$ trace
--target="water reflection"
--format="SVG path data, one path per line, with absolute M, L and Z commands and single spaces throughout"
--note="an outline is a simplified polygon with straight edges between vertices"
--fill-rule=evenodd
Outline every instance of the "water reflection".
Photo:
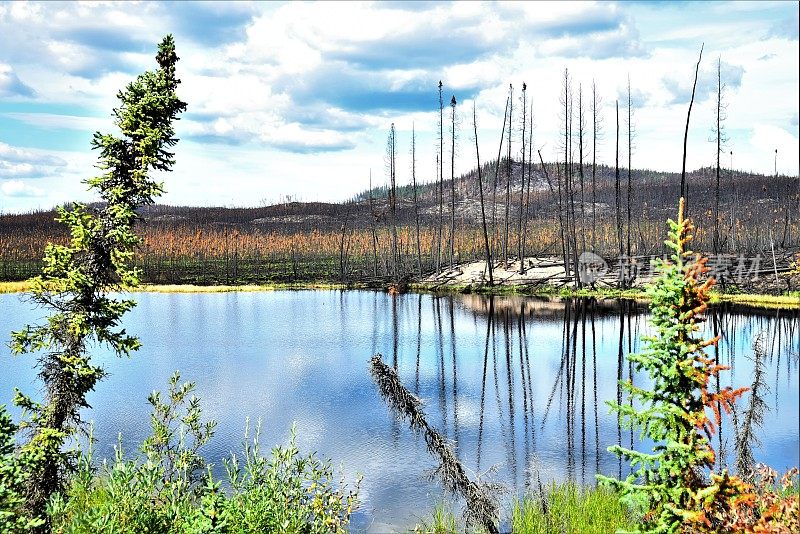
M 300 447 L 334 459 L 348 474 L 363 473 L 363 507 L 356 520 L 356 529 L 386 531 L 389 525 L 409 526 L 438 501 L 442 491 L 423 475 L 434 466 L 421 439 L 391 417 L 368 374 L 367 360 L 377 351 L 395 369 L 406 386 L 425 401 L 429 421 L 454 444 L 460 458 L 473 476 L 494 469 L 493 479 L 518 492 L 564 478 L 592 485 L 596 473 L 624 476 L 628 467 L 605 449 L 611 444 L 639 447 L 634 433 L 621 427 L 616 415 L 610 413 L 605 401 L 628 402 L 617 382 L 628 379 L 646 387 L 646 378 L 635 373 L 624 355 L 641 349 L 640 336 L 649 332 L 646 305 L 632 301 L 558 300 L 512 297 L 403 295 L 393 299 L 383 293 L 318 291 L 226 294 L 136 294 L 139 305 L 126 319 L 126 329 L 141 336 L 144 349 L 131 360 L 117 360 L 101 352 L 98 357 L 111 375 L 88 400 L 96 409 L 85 414 L 95 422 L 99 456 L 112 454 L 119 430 L 129 451 L 148 434 L 147 393 L 164 387 L 173 369 L 180 369 L 184 378 L 196 381 L 206 414 L 220 422 L 207 458 L 219 466 L 223 457 L 239 449 L 245 418 L 264 420 L 265 448 L 285 440 L 292 422 L 296 423 Z M 710 309 L 705 334 L 723 336 L 712 357 L 733 369 L 722 374 L 719 386 L 752 384 L 752 342 L 763 331 L 770 422 L 757 434 L 763 444 L 754 457 L 781 469 L 800 463 L 798 436 L 798 354 L 800 350 L 800 314 L 796 311 L 765 311 L 724 304 Z M 9 403 L 15 385 L 32 394 L 36 387 L 32 359 L 14 358 L 0 352 L 0 403 Z M 13 295 L 0 295 L 0 334 L 39 320 L 41 314 Z M 714 444 L 728 450 L 719 460 L 733 466 L 733 424 L 726 419 Z
M 563 478 L 592 484 L 596 473 L 611 474 L 613 461 L 615 476 L 622 477 L 629 473 L 627 464 L 605 452 L 610 440 L 602 438 L 610 429 L 601 427 L 601 421 L 613 420 L 614 443 L 629 448 L 641 447 L 632 429 L 624 429 L 616 415 L 610 415 L 599 391 L 598 378 L 607 387 L 612 384 L 616 403 L 631 402 L 619 384 L 623 379 L 646 385 L 647 377 L 637 375 L 625 355 L 641 350 L 641 336 L 649 331 L 645 305 L 632 301 L 599 301 L 592 299 L 554 301 L 523 298 L 471 297 L 461 299 L 469 312 L 487 317 L 480 405 L 480 424 L 478 436 L 476 470 L 480 472 L 486 411 L 485 372 L 489 347 L 504 346 L 505 384 L 496 380 L 497 361 L 493 357 L 497 401 L 496 418 L 505 451 L 505 465 L 515 488 L 527 487 L 540 478 L 540 471 L 561 472 Z M 766 348 L 767 363 L 773 374 L 775 395 L 771 410 L 778 412 L 780 395 L 795 391 L 795 401 L 788 407 L 796 422 L 797 406 L 796 393 L 800 335 L 797 311 L 783 310 L 768 311 L 727 304 L 711 307 L 704 329 L 706 337 L 721 336 L 720 343 L 711 349 L 716 362 L 731 366 L 732 370 L 717 378 L 716 387 L 750 385 L 752 370 L 751 360 L 747 358 L 736 368 L 736 355 L 752 356 L 752 343 L 759 331 L 770 341 Z M 561 327 L 557 366 L 549 373 L 550 382 L 545 394 L 534 390 L 533 377 L 548 360 L 547 349 L 528 339 L 527 331 L 542 323 L 555 323 Z M 785 468 L 798 462 L 798 436 L 795 428 L 792 438 L 782 446 L 768 438 L 760 459 Z M 735 437 L 731 421 L 724 417 L 715 438 L 720 467 L 732 466 Z M 559 437 L 537 450 L 536 427 L 543 433 L 560 433 Z M 784 427 L 778 429 L 762 428 L 764 434 L 790 435 L 792 431 Z M 613 375 L 608 372 L 608 353 L 617 355 Z M 598 369 L 598 341 L 607 360 Z M 553 453 L 560 454 L 561 466 L 547 464 Z M 781 459 L 769 453 L 778 450 L 791 453 Z M 522 417 L 522 430 L 516 429 L 515 414 Z M 525 467 L 525 473 L 518 473 L 517 465 L 520 459 Z M 543 412 L 539 417 L 535 411 L 540 406 Z M 500 404 L 501 395 L 508 405 Z

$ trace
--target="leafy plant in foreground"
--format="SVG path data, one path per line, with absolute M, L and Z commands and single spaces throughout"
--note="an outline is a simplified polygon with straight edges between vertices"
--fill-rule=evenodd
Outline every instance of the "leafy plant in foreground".
M 629 381 L 621 384 L 631 397 L 643 405 L 641 409 L 631 404 L 608 403 L 621 415 L 626 426 L 640 429 L 641 438 L 649 437 L 655 444 L 652 452 L 640 452 L 613 445 L 609 450 L 629 460 L 636 471 L 623 481 L 601 476 L 600 480 L 611 483 L 629 504 L 647 510 L 642 523 L 644 532 L 677 532 L 687 528 L 697 531 L 724 531 L 732 509 L 746 502 L 752 503 L 755 497 L 746 483 L 724 470 L 719 474 L 707 473 L 715 464 L 715 452 L 709 441 L 721 419 L 720 407 L 729 413 L 735 400 L 746 388 L 711 391 L 710 380 L 728 367 L 715 364 L 714 360 L 706 356 L 703 349 L 718 342 L 718 338 L 704 341 L 698 333 L 700 317 L 706 308 L 713 279 L 702 280 L 707 271 L 706 260 L 698 254 L 693 260 L 687 246 L 692 237 L 693 225 L 683 216 L 684 202 L 682 198 L 677 221 L 668 221 L 670 228 L 666 245 L 673 250 L 672 261 L 660 263 L 661 275 L 648 290 L 651 300 L 652 322 L 658 334 L 644 339 L 648 348 L 642 353 L 628 356 L 638 371 L 646 370 L 652 382 L 652 390 L 636 386 Z
M 108 292 L 113 289 L 123 290 L 138 284 L 139 274 L 129 264 L 139 239 L 133 231 L 137 208 L 150 204 L 163 192 L 162 185 L 150 177 L 151 171 L 170 171 L 174 161 L 170 148 L 177 143 L 172 123 L 187 106 L 174 93 L 179 82 L 175 75 L 176 56 L 173 36 L 167 35 L 160 44 L 156 58 L 160 68 L 140 75 L 117 95 L 121 105 L 113 111 L 115 125 L 121 129 L 122 137 L 96 132 L 92 140 L 92 148 L 100 150 L 99 167 L 105 173 L 85 181 L 102 198 L 102 207 L 93 208 L 82 204 L 59 208 L 57 220 L 67 225 L 71 236 L 68 245 L 50 244 L 45 249 L 43 274 L 34 279 L 30 299 L 51 312 L 45 324 L 26 328 L 12 334 L 11 350 L 15 353 L 41 352 L 38 358 L 39 375 L 44 384 L 44 402 L 39 403 L 17 391 L 14 402 L 25 410 L 29 419 L 20 425 L 29 431 L 30 440 L 22 446 L 21 455 L 36 453 L 25 489 L 27 509 L 36 517 L 43 517 L 47 500 L 64 485 L 65 473 L 75 468 L 74 456 L 64 451 L 64 445 L 80 426 L 80 409 L 87 407 L 86 396 L 106 373 L 92 361 L 87 348 L 92 344 L 105 344 L 118 356 L 128 356 L 140 346 L 139 340 L 120 327 L 121 317 L 136 304 L 133 300 L 110 298 Z
M 334 485 L 331 465 L 312 456 L 300 456 L 293 431 L 287 446 L 274 448 L 270 457 L 261 456 L 259 428 L 250 442 L 246 435 L 242 459 L 234 455 L 225 464 L 228 477 L 228 491 L 223 491 L 220 481 L 214 480 L 210 466 L 205 464 L 200 453 L 213 434 L 214 423 L 202 421 L 199 399 L 187 396 L 195 389 L 192 383 L 180 384 L 177 372 L 170 380 L 169 389 L 162 402 L 160 393 L 153 393 L 148 400 L 154 409 L 151 418 L 152 435 L 144 441 L 139 457 L 126 459 L 121 446 L 117 447 L 115 458 L 111 463 L 104 463 L 98 471 L 92 468 L 92 449 L 80 457 L 78 469 L 63 494 L 55 494 L 48 510 L 54 533 L 123 533 L 138 534 L 142 532 L 175 533 L 253 533 L 278 532 L 319 534 L 345 531 L 357 502 L 357 491 L 346 492 L 344 484 Z
M 24 492 L 29 470 L 29 464 L 35 459 L 29 454 L 17 454 L 15 450 L 15 435 L 17 431 L 17 427 L 13 422 L 4 405 L 0 405 L 0 533 L 22 533 L 43 526 L 44 520 L 39 518 L 30 518 L 23 509 L 25 502 Z

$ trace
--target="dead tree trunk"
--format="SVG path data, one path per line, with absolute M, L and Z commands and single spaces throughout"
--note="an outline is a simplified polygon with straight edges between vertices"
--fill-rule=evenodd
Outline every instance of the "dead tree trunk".
M 688 132 L 690 120 L 690 116 L 693 104 L 697 82 L 700 62 L 701 62 L 704 43 L 701 46 L 699 57 L 696 65 L 696 69 L 690 104 L 688 110 L 684 136 L 683 153 L 683 158 L 681 178 L 681 189 L 680 193 L 682 198 L 687 198 L 686 182 L 685 178 L 686 168 L 686 156 L 687 150 Z
M 506 194 L 505 205 L 504 229 L 503 249 L 504 267 L 508 269 L 508 253 L 509 231 L 510 203 L 510 188 L 512 167 L 511 160 L 511 138 L 513 110 L 513 87 L 510 83 L 509 88 L 508 128 L 506 174 Z
M 415 216 L 416 239 L 417 255 L 417 262 L 418 272 L 420 276 L 423 274 L 420 235 L 419 214 L 418 197 L 415 168 L 416 168 L 415 145 L 415 128 L 412 122 L 412 179 L 413 197 Z
M 528 152 L 528 177 L 526 189 L 525 212 L 525 217 L 523 225 L 523 257 L 524 259 L 526 245 L 527 227 L 530 208 L 530 190 L 531 186 L 533 165 L 532 158 L 533 136 L 533 106 L 531 102 L 529 113 L 529 129 Z M 523 268 L 522 273 L 524 274 L 525 270 Z
M 492 534 L 498 534 L 498 506 L 492 496 L 494 488 L 489 485 L 470 480 L 447 440 L 443 437 L 427 422 L 421 401 L 407 390 L 400 380 L 395 370 L 383 362 L 380 353 L 371 358 L 370 371 L 383 398 L 399 419 L 408 421 L 412 430 L 422 434 L 429 452 L 439 460 L 439 467 L 436 472 L 446 490 L 462 495 L 466 502 L 465 516 L 468 524 L 482 527 Z
M 373 201 L 372 188 L 371 171 L 370 169 L 369 186 L 369 197 L 370 219 L 370 223 L 372 235 L 374 262 L 373 271 L 373 275 L 376 279 L 378 275 L 378 240 L 376 228 L 376 224 L 377 214 L 374 207 Z
M 436 252 L 436 270 L 437 276 L 441 271 L 441 250 L 443 227 L 443 110 L 442 83 L 440 79 L 438 87 L 439 91 L 440 118 L 439 125 L 440 134 L 439 139 L 439 148 L 440 148 L 437 165 L 439 173 L 439 213 Z
M 592 87 L 592 105 L 593 127 L 592 171 L 592 249 L 595 253 L 597 247 L 596 234 L 596 212 L 597 208 L 596 189 L 596 163 L 597 143 L 599 135 L 601 134 L 600 123 L 598 115 L 598 109 L 600 102 L 596 92 L 596 85 L 593 80 Z
M 714 230 L 712 247 L 714 255 L 719 255 L 720 234 L 719 229 L 719 205 L 720 183 L 720 161 L 722 146 L 722 136 L 721 121 L 722 103 L 721 99 L 722 95 L 721 72 L 721 59 L 718 57 L 718 88 L 716 114 L 716 174 L 714 204 Z
M 585 180 L 584 171 L 584 144 L 585 122 L 584 106 L 582 99 L 582 86 L 579 84 L 579 96 L 578 103 L 579 107 L 578 114 L 579 140 L 579 165 L 578 167 L 580 184 L 581 216 L 581 247 L 584 252 L 586 249 L 586 224 L 585 203 L 584 184 Z
M 499 239 L 496 221 L 497 195 L 497 190 L 499 183 L 499 174 L 501 159 L 502 149 L 505 136 L 505 131 L 508 115 L 508 108 L 511 100 L 507 98 L 506 107 L 504 113 L 504 121 L 501 133 L 497 159 L 496 160 L 494 181 L 493 184 L 493 195 L 492 218 L 492 228 L 493 250 L 494 252 L 493 257 L 497 256 L 498 249 L 497 240 Z
M 620 184 L 619 161 L 619 118 L 618 99 L 615 103 L 616 116 L 615 171 L 615 194 L 616 216 L 618 244 L 618 262 L 620 262 L 620 269 L 622 269 L 622 258 L 624 253 L 623 242 L 623 235 L 621 209 L 621 195 Z M 620 280 L 625 286 L 625 278 L 620 270 Z
M 390 179 L 389 202 L 391 221 L 391 233 L 392 239 L 391 243 L 392 259 L 392 275 L 395 282 L 399 279 L 398 260 L 399 250 L 398 252 L 397 233 L 396 210 L 396 130 L 393 122 L 390 128 L 389 142 L 387 147 L 389 154 L 389 169 Z
M 454 253 L 455 231 L 455 183 L 454 168 L 455 164 L 456 118 L 456 106 L 457 102 L 455 96 L 453 95 L 450 102 L 451 112 L 451 224 L 450 237 L 449 258 L 450 270 L 454 265 Z
M 473 126 L 475 139 L 478 179 L 481 211 L 482 225 L 485 249 L 485 256 L 488 272 L 490 286 L 494 286 L 493 275 L 493 266 L 492 262 L 488 235 L 484 201 L 484 197 L 479 150 L 477 132 L 475 103 L 473 100 Z
M 627 196 L 626 207 L 627 211 L 626 226 L 626 237 L 627 241 L 626 250 L 626 254 L 630 259 L 631 253 L 631 201 L 632 193 L 631 170 L 632 148 L 632 121 L 631 102 L 630 79 L 628 75 L 627 96 L 628 111 L 627 115 L 628 137 L 628 155 L 627 178 Z
M 525 165 L 526 161 L 525 144 L 527 103 L 526 100 L 526 85 L 523 81 L 522 88 L 522 125 L 521 138 L 522 148 L 521 171 L 521 179 L 520 196 L 518 220 L 518 255 L 520 263 L 519 273 L 522 274 L 525 272 L 524 263 L 525 247 L 524 243 L 525 239 L 523 231 L 524 202 L 525 182 Z
M 564 227 L 563 216 L 561 208 L 561 200 L 560 183 L 558 186 L 558 198 L 559 206 L 558 213 L 559 229 L 561 238 L 562 252 L 562 258 L 566 267 L 566 255 L 564 247 Z M 548 173 L 540 151 L 537 150 L 544 175 L 548 184 L 551 194 L 555 197 L 556 192 Z M 561 173 L 556 162 L 557 174 Z

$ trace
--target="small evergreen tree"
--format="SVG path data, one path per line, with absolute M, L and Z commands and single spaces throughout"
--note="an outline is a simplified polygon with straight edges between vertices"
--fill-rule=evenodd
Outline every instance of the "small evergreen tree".
M 639 452 L 615 445 L 608 450 L 627 459 L 635 471 L 623 481 L 598 475 L 599 480 L 612 484 L 629 505 L 645 510 L 641 531 L 654 533 L 679 532 L 686 528 L 693 532 L 725 532 L 726 519 L 741 501 L 753 498 L 748 485 L 724 471 L 720 474 L 708 473 L 715 463 L 715 452 L 709 441 L 721 419 L 720 406 L 729 413 L 735 401 L 747 388 L 733 389 L 728 387 L 714 393 L 710 388 L 710 380 L 728 367 L 716 364 L 704 354 L 704 348 L 715 344 L 719 339 L 703 340 L 698 333 L 701 315 L 706 309 L 713 278 L 706 278 L 706 259 L 698 255 L 694 258 L 686 246 L 692 238 L 693 225 L 684 216 L 684 200 L 681 198 L 677 223 L 669 219 L 670 230 L 665 244 L 674 251 L 670 261 L 659 264 L 660 276 L 648 290 L 656 335 L 645 339 L 647 349 L 643 353 L 629 355 L 637 371 L 646 371 L 652 383 L 650 389 L 634 386 L 630 381 L 622 383 L 623 388 L 641 405 L 609 403 L 622 417 L 626 427 L 639 429 L 641 438 L 648 437 L 655 443 L 652 452 Z
M 138 285 L 139 273 L 130 264 L 134 250 L 140 241 L 133 231 L 137 208 L 151 204 L 163 191 L 162 185 L 149 176 L 152 171 L 169 171 L 175 162 L 169 149 L 177 143 L 172 123 L 187 106 L 174 93 L 179 83 L 175 71 L 177 58 L 173 37 L 168 34 L 159 45 L 156 59 L 160 68 L 140 75 L 117 95 L 121 105 L 113 111 L 116 126 L 121 130 L 121 137 L 96 132 L 91 147 L 100 151 L 100 168 L 104 173 L 85 182 L 102 197 L 101 208 L 75 204 L 70 208 L 59 207 L 57 219 L 68 226 L 71 237 L 68 245 L 49 244 L 45 251 L 42 275 L 34 279 L 30 297 L 33 302 L 52 311 L 45 324 L 26 328 L 12 334 L 11 348 L 14 353 L 38 353 L 39 376 L 44 384 L 44 400 L 40 404 L 17 390 L 14 402 L 27 412 L 28 420 L 20 425 L 28 430 L 31 439 L 22 446 L 20 454 L 35 453 L 39 459 L 32 468 L 25 491 L 28 511 L 35 517 L 43 517 L 49 497 L 62 488 L 65 473 L 73 467 L 74 458 L 63 450 L 65 443 L 80 427 L 80 408 L 87 407 L 86 396 L 104 375 L 104 370 L 92 361 L 87 348 L 92 344 L 106 344 L 118 356 L 128 356 L 140 346 L 139 340 L 120 327 L 121 317 L 136 304 L 133 300 L 109 298 L 109 291 L 127 289 Z

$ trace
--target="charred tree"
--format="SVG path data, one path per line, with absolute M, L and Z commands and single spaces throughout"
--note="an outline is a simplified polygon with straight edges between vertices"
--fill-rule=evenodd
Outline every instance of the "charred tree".
M 412 162 L 412 180 L 413 198 L 415 218 L 416 241 L 417 255 L 417 269 L 420 276 L 421 276 L 423 272 L 420 234 L 419 215 L 418 195 L 416 177 L 416 160 L 415 137 L 415 128 L 412 122 L 412 144 L 411 148 Z
M 615 197 L 616 217 L 618 244 L 618 259 L 620 263 L 620 269 L 624 268 L 621 263 L 624 252 L 623 243 L 623 234 L 621 208 L 620 171 L 619 173 L 619 106 L 618 99 L 615 103 L 616 117 L 615 169 Z M 621 269 L 620 274 L 620 281 L 625 285 L 625 278 Z
M 438 198 L 439 202 L 438 224 L 435 265 L 437 276 L 441 271 L 441 251 L 443 227 L 443 110 L 442 83 L 440 79 L 438 86 L 439 92 L 439 106 L 440 110 L 439 131 L 439 153 L 437 163 L 439 178 Z
M 455 165 L 456 133 L 456 109 L 457 101 L 453 94 L 450 101 L 451 113 L 451 222 L 450 237 L 449 258 L 450 270 L 454 265 L 455 223 L 455 200 L 456 194 L 454 169 Z
M 626 225 L 626 254 L 630 259 L 631 253 L 631 214 L 632 190 L 631 171 L 633 130 L 632 119 L 631 89 L 630 84 L 630 76 L 628 76 L 627 91 L 627 116 L 628 138 L 628 155 L 627 176 Z
M 387 148 L 390 184 L 389 193 L 389 212 L 390 216 L 391 246 L 392 259 L 391 262 L 392 275 L 395 282 L 399 279 L 398 257 L 399 255 L 397 233 L 396 200 L 396 132 L 394 123 L 391 123 L 390 131 Z
M 592 114 L 593 130 L 592 135 L 593 139 L 592 156 L 592 247 L 593 252 L 596 252 L 597 245 L 596 234 L 597 223 L 596 214 L 597 208 L 596 185 L 596 158 L 598 141 L 601 137 L 602 133 L 601 122 L 598 110 L 601 105 L 601 100 L 597 95 L 595 82 L 593 80 L 592 85 Z
M 493 248 L 496 252 L 499 247 L 496 242 L 499 238 L 497 228 L 496 218 L 497 198 L 497 191 L 499 184 L 499 176 L 503 143 L 505 136 L 505 130 L 508 117 L 508 111 L 510 103 L 510 98 L 507 98 L 506 107 L 504 113 L 504 121 L 501 133 L 498 154 L 495 164 L 495 173 L 493 185 L 492 227 L 492 235 L 495 245 Z M 496 253 L 492 255 L 496 258 Z
M 510 202 L 511 192 L 510 188 L 512 176 L 511 143 L 513 108 L 513 86 L 509 83 L 509 95 L 508 99 L 509 103 L 508 110 L 507 152 L 506 167 L 506 191 L 505 206 L 504 229 L 503 249 L 504 267 L 508 269 L 509 222 L 510 224 Z
M 584 137 L 586 128 L 585 119 L 585 113 L 584 104 L 582 98 L 582 86 L 579 84 L 578 101 L 578 125 L 579 161 L 578 166 L 580 193 L 580 200 L 581 204 L 580 208 L 581 218 L 581 247 L 584 252 L 586 249 L 586 240 L 585 236 L 586 232 L 585 194 L 584 157 L 585 140 Z
M 521 178 L 520 195 L 518 219 L 518 255 L 520 263 L 519 271 L 522 275 L 525 271 L 524 263 L 525 251 L 525 237 L 523 231 L 523 219 L 525 211 L 524 197 L 525 189 L 525 173 L 526 161 L 525 157 L 526 127 L 526 116 L 527 110 L 526 91 L 527 87 L 525 82 L 522 83 L 522 117 L 521 140 L 522 147 L 521 152 L 522 156 L 521 161 Z
M 531 102 L 529 113 L 529 125 L 528 156 L 528 162 L 527 166 L 528 178 L 526 186 L 525 215 L 522 232 L 523 234 L 523 250 L 522 254 L 524 259 L 525 252 L 527 231 L 527 227 L 530 209 L 530 191 L 532 178 L 533 162 L 532 158 L 533 138 L 533 106 Z M 523 267 L 522 271 L 523 275 L 525 271 Z M 525 168 L 523 165 L 523 173 Z
M 422 435 L 428 450 L 438 461 L 439 465 L 435 472 L 447 491 L 463 496 L 466 502 L 465 516 L 468 524 L 482 527 L 492 534 L 498 534 L 498 524 L 499 506 L 492 496 L 500 488 L 494 485 L 470 480 L 448 441 L 428 423 L 420 400 L 405 388 L 394 369 L 383 362 L 380 353 L 371 358 L 370 371 L 383 398 L 398 419 L 406 420 L 413 431 Z
M 681 183 L 680 194 L 682 198 L 687 198 L 686 181 L 685 177 L 686 171 L 686 156 L 687 150 L 688 132 L 691 112 L 695 95 L 696 88 L 699 71 L 699 66 L 701 61 L 704 43 L 701 46 L 699 57 L 696 65 L 696 69 L 692 92 L 686 120 L 683 149 L 683 157 L 681 177 Z
M 493 267 L 489 242 L 485 209 L 483 186 L 479 150 L 477 130 L 475 102 L 473 100 L 473 127 L 475 139 L 478 178 L 481 212 L 482 226 L 484 241 L 485 256 L 489 279 L 489 285 L 494 286 L 493 275 Z
M 376 279 L 378 276 L 378 240 L 376 228 L 377 214 L 374 206 L 371 173 L 370 169 L 369 180 L 369 197 L 370 219 L 370 224 L 372 236 L 373 254 L 374 260 L 373 275 Z

